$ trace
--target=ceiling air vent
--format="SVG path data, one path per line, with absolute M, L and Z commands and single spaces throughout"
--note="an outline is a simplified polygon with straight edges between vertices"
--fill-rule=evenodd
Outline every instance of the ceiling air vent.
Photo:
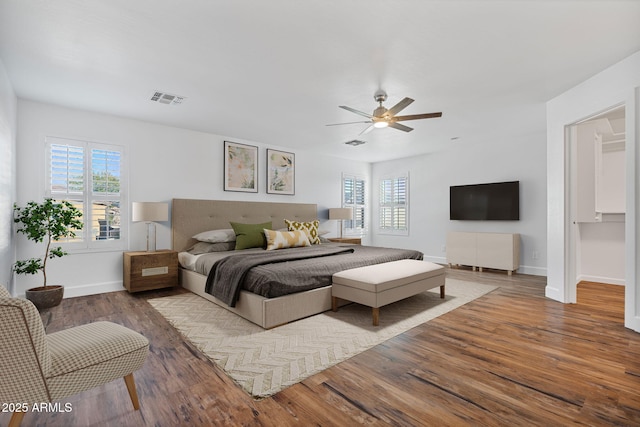
M 156 91 L 151 97 L 151 101 L 157 102 L 159 103 L 172 105 L 181 104 L 185 98 L 185 97 L 170 94 Z
M 353 140 L 345 142 L 345 144 L 353 146 L 358 146 L 366 143 L 365 141 L 359 140 Z

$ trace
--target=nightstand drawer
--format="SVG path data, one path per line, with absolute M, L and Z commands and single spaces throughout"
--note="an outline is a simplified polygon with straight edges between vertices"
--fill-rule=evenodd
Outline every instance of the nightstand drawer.
M 357 238 L 353 237 L 351 238 L 346 237 L 342 238 L 329 238 L 328 240 L 332 242 L 341 243 L 355 244 L 360 245 L 361 243 L 361 238 Z
M 136 292 L 154 289 L 177 286 L 178 282 L 178 259 L 176 251 L 164 250 L 153 252 L 137 251 L 139 252 L 124 252 L 123 257 L 123 286 L 130 292 Z

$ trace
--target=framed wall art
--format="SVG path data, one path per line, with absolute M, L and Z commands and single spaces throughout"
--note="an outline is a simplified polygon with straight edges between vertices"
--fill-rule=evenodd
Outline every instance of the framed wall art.
M 258 147 L 226 141 L 224 143 L 224 191 L 254 192 L 258 192 L 257 180 L 258 172 Z
M 295 154 L 277 150 L 267 149 L 267 193 L 274 194 L 295 195 Z

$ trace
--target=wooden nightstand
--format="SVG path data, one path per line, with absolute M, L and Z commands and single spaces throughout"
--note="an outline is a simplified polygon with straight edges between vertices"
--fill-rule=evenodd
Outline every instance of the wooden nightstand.
M 361 238 L 354 238 L 356 237 L 350 238 L 345 237 L 343 238 L 329 238 L 328 240 L 332 242 L 341 243 L 345 243 L 361 245 Z
M 168 250 L 160 250 L 155 252 L 137 251 L 123 252 L 123 286 L 130 292 L 136 292 L 169 287 L 173 287 L 178 285 L 178 257 L 176 251 Z

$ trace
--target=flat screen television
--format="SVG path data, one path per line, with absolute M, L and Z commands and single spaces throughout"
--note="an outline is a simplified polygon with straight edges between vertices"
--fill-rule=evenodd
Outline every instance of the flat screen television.
M 453 186 L 450 187 L 450 220 L 519 220 L 519 181 L 469 185 Z

